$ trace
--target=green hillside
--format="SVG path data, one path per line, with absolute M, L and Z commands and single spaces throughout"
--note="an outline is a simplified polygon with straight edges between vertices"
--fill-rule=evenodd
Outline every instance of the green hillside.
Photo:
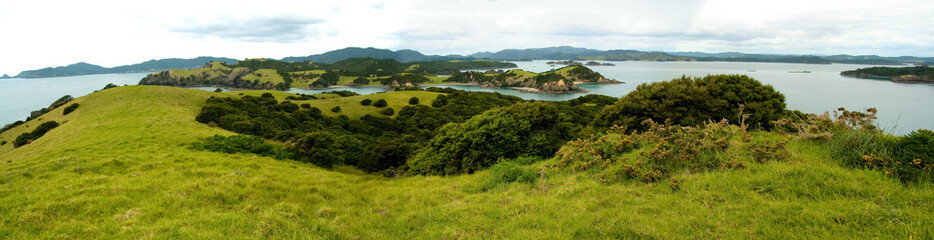
M 560 151 L 558 157 L 513 168 L 504 162 L 490 169 L 457 176 L 412 176 L 387 178 L 346 167 L 324 169 L 308 163 L 244 154 L 226 154 L 192 149 L 188 145 L 217 134 L 230 136 L 234 133 L 194 121 L 208 98 L 262 94 L 266 91 L 228 92 L 216 93 L 190 89 L 155 86 L 124 86 L 105 90 L 73 100 L 81 106 L 63 117 L 61 107 L 0 135 L 0 139 L 9 140 L 44 121 L 54 120 L 63 123 L 32 143 L 13 149 L 8 143 L 0 147 L 0 239 L 76 239 L 99 238 L 130 239 L 241 239 L 245 238 L 310 239 L 672 239 L 720 238 L 735 239 L 934 239 L 934 185 L 929 181 L 904 183 L 880 171 L 846 167 L 833 157 L 828 143 L 769 132 L 751 132 L 749 138 L 736 126 L 716 128 L 716 136 L 727 137 L 727 150 L 698 155 L 728 161 L 729 167 L 688 168 L 671 173 L 671 177 L 648 183 L 638 180 L 607 181 L 601 169 L 614 169 L 644 153 L 649 154 L 657 144 L 646 144 L 633 148 L 596 148 L 623 138 L 624 133 L 610 133 L 607 138 L 576 140 L 564 152 L 579 148 L 579 153 L 612 156 L 614 161 L 569 162 Z M 302 101 L 326 111 L 328 104 L 348 104 L 344 111 L 362 114 L 363 110 L 350 108 L 364 98 L 385 98 L 390 106 L 402 105 L 415 94 L 426 104 L 443 93 L 413 91 Z M 760 162 L 750 147 L 767 139 L 776 142 L 788 140 L 784 158 Z M 522 169 L 530 179 L 509 180 L 511 169 Z M 269 90 L 280 101 L 290 94 Z

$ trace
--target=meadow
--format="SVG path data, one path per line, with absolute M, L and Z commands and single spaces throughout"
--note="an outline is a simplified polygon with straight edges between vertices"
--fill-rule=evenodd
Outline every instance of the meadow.
M 876 170 L 848 167 L 833 157 L 829 144 L 770 132 L 751 132 L 753 138 L 787 142 L 787 156 L 783 160 L 759 162 L 745 149 L 714 156 L 718 159 L 741 162 L 744 168 L 713 168 L 700 171 L 677 171 L 670 178 L 652 182 L 633 180 L 605 183 L 598 172 L 560 168 L 560 156 L 520 166 L 537 176 L 530 182 L 496 182 L 491 170 L 453 176 L 406 176 L 389 178 L 346 167 L 326 169 L 304 162 L 276 159 L 249 154 L 229 154 L 196 150 L 189 146 L 210 136 L 236 134 L 194 120 L 209 97 L 232 97 L 270 92 L 280 101 L 292 94 L 274 91 L 215 92 L 163 86 L 127 86 L 104 90 L 73 100 L 81 106 L 65 116 L 62 107 L 0 134 L 0 139 L 8 141 L 48 120 L 62 123 L 33 142 L 15 149 L 9 143 L 0 146 L 0 239 L 26 239 L 101 238 L 114 239 L 242 239 L 251 238 L 302 239 L 606 239 L 712 239 L 931 239 L 934 235 L 934 186 L 930 181 L 903 182 Z M 377 107 L 360 105 L 361 99 L 386 99 L 390 108 L 405 106 L 413 95 L 425 106 L 444 93 L 405 91 L 350 97 L 295 101 L 314 105 L 327 115 L 356 117 L 378 111 Z M 333 106 L 341 106 L 341 113 L 328 111 Z M 625 157 L 649 150 L 641 147 Z M 741 136 L 731 138 L 739 144 Z

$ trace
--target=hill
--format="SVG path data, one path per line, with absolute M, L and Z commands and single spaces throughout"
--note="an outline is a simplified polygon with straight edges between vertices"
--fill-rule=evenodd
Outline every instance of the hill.
M 172 58 L 168 59 L 152 60 L 136 64 L 119 66 L 111 68 L 105 68 L 100 66 L 82 62 L 65 66 L 55 67 L 51 67 L 35 70 L 30 70 L 24 71 L 15 76 L 19 78 L 33 78 L 56 77 L 96 74 L 123 73 L 155 72 L 170 69 L 185 69 L 198 68 L 209 62 L 220 61 L 230 63 L 236 62 L 236 59 L 208 57 L 197 57 L 199 58 L 187 59 Z
M 854 70 L 842 71 L 840 75 L 852 77 L 889 80 L 894 82 L 911 83 L 934 83 L 934 67 L 928 66 L 915 66 L 913 67 L 879 67 L 861 68 Z
M 623 83 L 613 79 L 608 79 L 586 67 L 578 65 L 562 68 L 542 73 L 533 73 L 519 69 L 515 69 L 506 71 L 488 71 L 483 73 L 474 71 L 454 73 L 450 78 L 443 80 L 446 82 L 452 82 L 476 84 L 488 87 L 501 88 L 514 88 L 525 91 L 543 93 L 565 93 L 584 92 L 584 90 L 576 86 L 576 84 L 587 83 L 597 83 L 604 84 Z
M 760 162 L 743 150 L 743 135 L 730 127 L 714 136 L 730 136 L 731 150 L 719 153 L 744 167 L 673 173 L 673 179 L 647 184 L 639 180 L 608 183 L 599 171 L 563 166 L 561 157 L 514 168 L 499 168 L 458 176 L 416 176 L 387 178 L 347 168 L 324 169 L 308 163 L 241 153 L 232 154 L 198 150 L 188 146 L 217 134 L 225 136 L 234 134 L 193 120 L 209 97 L 238 96 L 238 92 L 216 93 L 198 90 L 155 86 L 128 86 L 104 90 L 73 100 L 82 105 L 73 113 L 62 116 L 61 108 L 0 135 L 2 140 L 46 120 L 65 122 L 41 138 L 15 150 L 6 145 L 0 147 L 0 233 L 0 238 L 52 239 L 65 238 L 309 238 L 313 239 L 358 238 L 368 239 L 457 238 L 567 239 L 598 238 L 688 239 L 693 238 L 877 238 L 926 239 L 932 236 L 934 188 L 930 183 L 904 184 L 878 171 L 845 167 L 832 157 L 827 144 L 766 132 L 751 132 L 752 142 L 787 140 L 787 159 Z M 535 182 L 497 180 L 504 169 L 532 170 Z M 611 143 L 624 134 L 612 133 L 599 143 L 580 142 L 574 146 Z M 643 149 L 621 155 L 606 153 L 621 159 L 637 158 Z M 599 152 L 615 151 L 610 146 Z
M 474 58 L 455 55 L 440 56 L 438 55 L 425 55 L 417 51 L 406 49 L 395 51 L 386 49 L 349 47 L 342 49 L 334 50 L 320 54 L 311 55 L 302 57 L 287 57 L 280 60 L 284 62 L 300 62 L 309 61 L 317 63 L 333 63 L 342 61 L 347 59 L 358 58 L 391 59 L 400 62 L 433 61 L 442 60 L 442 61 L 459 60 L 474 60 Z
M 419 84 L 432 81 L 429 76 L 448 74 L 468 69 L 490 69 L 515 67 L 516 64 L 484 60 L 462 61 L 435 61 L 402 63 L 392 59 L 352 58 L 329 64 L 308 62 L 293 63 L 266 59 L 250 59 L 231 64 L 216 62 L 209 63 L 201 68 L 189 70 L 179 69 L 168 70 L 148 75 L 140 81 L 140 85 L 193 86 L 208 86 L 229 87 L 245 89 L 272 89 L 283 90 L 294 87 L 326 88 L 333 85 L 374 85 L 401 86 L 407 84 Z

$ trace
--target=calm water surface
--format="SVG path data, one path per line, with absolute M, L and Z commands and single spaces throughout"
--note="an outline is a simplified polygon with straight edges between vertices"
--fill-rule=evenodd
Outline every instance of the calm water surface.
M 788 108 L 813 113 L 821 113 L 843 107 L 852 110 L 876 107 L 879 111 L 878 125 L 891 133 L 901 135 L 920 128 L 934 129 L 934 85 L 924 84 L 902 84 L 879 80 L 858 79 L 839 76 L 839 72 L 869 66 L 865 65 L 835 64 L 829 65 L 767 63 L 706 62 L 614 62 L 617 66 L 596 66 L 590 67 L 604 76 L 627 82 L 623 84 L 602 85 L 590 84 L 579 85 L 590 93 L 620 97 L 635 89 L 640 84 L 668 80 L 684 76 L 703 76 L 711 74 L 745 74 L 774 87 L 785 95 Z M 63 95 L 82 96 L 99 89 L 108 83 L 134 85 L 147 74 L 115 74 L 33 79 L 0 79 L 0 125 L 23 119 L 32 111 L 46 106 Z M 535 94 L 506 89 L 485 89 L 478 86 L 448 86 L 463 90 L 497 92 L 521 97 L 526 99 L 549 100 L 569 100 L 586 94 Z M 346 87 L 324 90 L 291 89 L 287 92 L 312 94 L 337 90 L 348 90 L 363 94 L 369 94 L 383 91 L 383 87 Z M 550 66 L 544 61 L 516 62 L 519 68 L 535 72 L 545 71 L 562 66 Z M 199 87 L 204 90 L 213 91 L 215 87 Z M 810 71 L 810 73 L 793 73 L 789 71 Z

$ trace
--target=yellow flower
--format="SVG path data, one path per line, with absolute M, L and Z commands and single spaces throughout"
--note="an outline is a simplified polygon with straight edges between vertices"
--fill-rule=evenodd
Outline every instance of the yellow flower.
M 863 155 L 862 157 L 864 161 L 870 161 L 871 159 L 872 158 L 868 155 Z
M 920 160 L 922 159 L 914 159 L 913 163 L 916 165 L 920 165 L 922 161 Z
M 885 174 L 887 175 L 891 175 L 891 172 L 890 171 L 886 171 Z

